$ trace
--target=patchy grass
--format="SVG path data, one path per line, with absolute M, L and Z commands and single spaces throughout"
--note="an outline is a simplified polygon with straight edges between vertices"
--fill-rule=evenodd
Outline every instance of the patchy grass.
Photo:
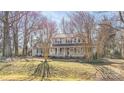
M 51 62 L 50 65 L 52 65 L 52 72 L 53 70 L 52 75 L 50 78 L 52 80 L 91 80 L 95 79 L 93 77 L 95 72 L 95 68 L 91 65 L 89 64 L 85 64 L 84 62 L 84 64 L 72 62 L 62 62 L 54 61 L 56 62 Z
M 49 62 L 51 69 L 51 74 L 49 78 L 45 79 L 46 80 L 51 80 L 49 81 L 54 80 L 94 80 L 95 78 L 95 73 L 96 71 L 94 67 L 90 64 L 74 62 L 69 62 L 59 61 L 55 60 L 57 61 L 51 61 Z M 37 77 L 33 76 L 32 75 L 37 66 L 40 62 L 40 60 L 19 60 L 17 61 L 5 63 L 6 62 L 0 62 L 0 80 L 41 80 L 41 77 Z

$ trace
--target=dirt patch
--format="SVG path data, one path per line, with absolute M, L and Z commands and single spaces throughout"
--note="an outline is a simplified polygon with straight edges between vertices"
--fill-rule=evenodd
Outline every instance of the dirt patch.
M 124 77 L 120 74 L 109 68 L 104 66 L 95 66 L 96 70 L 97 70 L 96 75 L 96 79 L 99 80 L 112 81 L 117 81 L 124 80 Z

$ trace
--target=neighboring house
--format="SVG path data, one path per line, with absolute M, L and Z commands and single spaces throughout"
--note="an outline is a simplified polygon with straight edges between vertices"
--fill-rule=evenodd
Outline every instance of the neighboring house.
M 53 35 L 52 41 L 51 48 L 49 52 L 49 56 L 54 57 L 60 57 L 64 58 L 69 57 L 69 58 L 73 57 L 71 58 L 77 57 L 75 58 L 80 57 L 84 57 L 83 47 L 83 43 L 81 39 L 75 34 L 58 34 L 54 36 Z M 40 44 L 38 44 L 34 46 L 32 50 L 32 56 L 42 56 L 42 51 L 39 45 Z
M 40 44 L 38 44 L 34 46 L 32 50 L 32 56 L 43 56 L 42 50 L 40 46 L 38 45 Z

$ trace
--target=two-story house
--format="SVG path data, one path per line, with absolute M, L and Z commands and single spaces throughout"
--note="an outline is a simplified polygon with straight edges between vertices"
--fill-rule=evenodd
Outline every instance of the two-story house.
M 66 58 L 68 57 L 69 58 L 73 57 L 71 58 L 77 57 L 75 58 L 79 57 L 83 57 L 84 56 L 83 51 L 83 43 L 81 39 L 75 34 L 58 34 L 53 37 L 52 38 L 52 43 L 51 48 L 49 52 L 49 56 L 53 57 L 57 57 Z M 32 54 L 34 56 L 38 56 L 42 55 L 42 51 L 40 47 L 37 46 L 33 49 Z

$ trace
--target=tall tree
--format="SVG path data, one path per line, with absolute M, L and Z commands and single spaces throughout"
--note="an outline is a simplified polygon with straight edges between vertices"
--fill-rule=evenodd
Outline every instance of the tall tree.
M 80 11 L 82 12 L 75 12 L 70 15 L 70 21 L 73 27 L 75 32 L 77 32 L 79 36 L 81 39 L 81 41 L 84 41 L 82 45 L 82 46 L 84 49 L 84 53 L 87 60 L 89 62 L 92 60 L 93 56 L 93 49 L 92 51 L 94 44 L 93 46 L 92 38 L 92 34 L 94 30 L 93 31 L 94 27 L 94 21 L 93 16 L 91 16 L 88 12 L 84 12 Z
M 27 56 L 28 54 L 28 45 L 30 37 L 32 30 L 33 32 L 36 25 L 39 20 L 38 17 L 38 13 L 36 12 L 25 12 L 25 15 L 23 21 L 24 19 L 24 37 L 22 38 L 24 38 L 23 42 L 24 40 L 23 49 L 23 56 Z
M 97 37 L 96 50 L 97 48 L 96 54 L 97 52 L 97 58 L 105 57 L 106 56 L 110 56 L 114 53 L 115 49 L 116 45 L 117 47 L 116 40 L 117 40 L 116 36 L 118 29 L 117 30 L 115 23 L 113 26 L 114 20 L 109 18 L 110 17 L 104 16 L 103 15 L 103 20 L 102 18 L 98 25 L 99 28 L 96 30 L 98 30 Z
M 124 57 L 124 35 L 123 30 L 124 32 L 124 26 L 123 29 L 119 31 L 122 31 L 121 34 L 122 32 L 121 37 L 121 54 L 123 59 Z M 119 12 L 119 18 L 120 20 L 123 24 L 124 25 L 124 12 L 120 11 Z
M 1 22 L 2 26 L 1 24 L 2 32 L 3 32 L 2 35 L 2 41 L 3 45 L 2 43 L 3 47 L 2 51 L 3 50 L 2 52 L 3 56 L 8 57 L 12 56 L 12 36 L 13 38 L 12 33 L 14 29 L 13 30 L 14 25 L 20 18 L 21 17 L 16 18 L 19 14 L 20 13 L 14 14 L 16 12 L 8 11 L 3 11 L 5 12 L 0 12 L 0 19 L 2 23 Z
M 43 17 L 42 16 L 41 21 L 39 24 L 38 30 L 39 29 L 37 33 L 38 34 L 37 37 L 38 35 L 37 39 L 38 45 L 39 43 L 42 50 L 44 58 L 44 62 L 41 64 L 39 64 L 39 65 L 35 71 L 35 74 L 41 75 L 43 77 L 41 78 L 48 77 L 49 73 L 49 68 L 48 59 L 47 61 L 51 47 L 51 43 L 52 41 L 51 40 L 57 29 L 56 27 L 56 23 L 53 21 L 49 20 L 45 17 Z
M 11 12 L 11 17 L 12 15 L 11 22 L 11 28 L 12 32 L 13 36 L 12 34 L 13 42 L 13 47 L 14 55 L 17 56 L 18 56 L 19 52 L 18 54 L 19 50 L 18 52 L 19 41 L 19 37 L 18 39 L 19 35 L 20 25 L 22 21 L 23 16 L 25 15 L 24 12 L 14 11 L 15 12 Z
M 2 23 L 3 21 L 3 56 L 7 57 L 11 56 L 11 46 L 10 41 L 11 43 L 10 39 L 9 30 L 9 14 L 10 12 L 9 11 L 5 11 L 4 13 L 3 11 Z

